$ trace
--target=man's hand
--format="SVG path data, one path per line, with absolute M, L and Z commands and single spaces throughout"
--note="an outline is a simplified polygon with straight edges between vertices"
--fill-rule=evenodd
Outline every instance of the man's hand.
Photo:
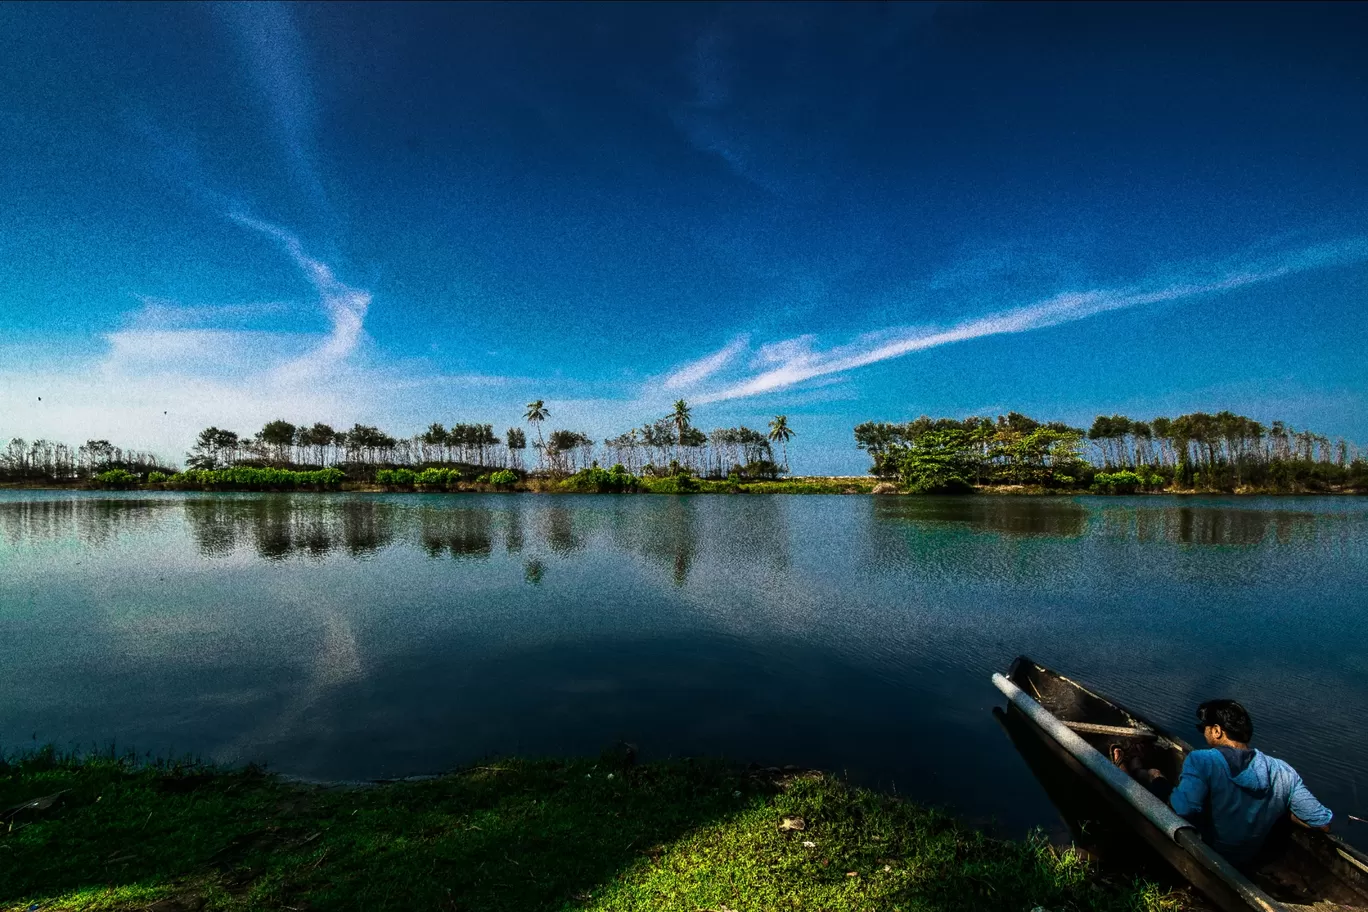
M 1313 826 L 1300 819 L 1294 814 L 1289 812 L 1289 815 L 1294 823 L 1304 828 L 1318 830 L 1324 832 L 1330 832 L 1330 825 L 1328 824 L 1321 826 Z

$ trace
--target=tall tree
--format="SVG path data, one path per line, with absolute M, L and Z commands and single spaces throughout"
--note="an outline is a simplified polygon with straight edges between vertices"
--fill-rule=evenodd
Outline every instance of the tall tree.
M 781 442 L 784 469 L 788 472 L 789 466 L 787 455 L 787 442 L 796 434 L 787 426 L 787 419 L 785 415 L 777 415 L 769 424 L 768 440 Z
M 526 447 L 526 435 L 522 429 L 509 427 L 506 432 L 506 446 L 509 451 L 514 468 L 522 469 L 521 453 Z
M 192 449 L 187 455 L 187 464 L 190 468 L 209 469 L 230 465 L 235 461 L 240 441 L 237 432 L 223 430 L 212 426 L 200 432 Z M 92 468 L 98 467 L 105 449 L 113 450 L 107 441 L 88 441 L 83 449 L 91 454 Z
M 689 460 L 691 464 L 695 463 L 701 466 L 704 461 L 705 450 L 708 440 L 707 435 L 697 428 L 691 426 L 685 428 L 679 444 L 687 451 L 695 454 L 693 458 Z
M 308 445 L 314 449 L 318 464 L 326 466 L 328 462 L 328 451 L 333 448 L 336 435 L 335 429 L 325 423 L 317 422 L 308 429 Z
M 685 400 L 681 398 L 675 403 L 671 413 L 667 418 L 674 426 L 676 433 L 675 438 L 677 447 L 682 446 L 686 431 L 691 425 L 691 410 Z M 676 453 L 676 460 L 680 455 L 677 448 Z
M 273 448 L 276 461 L 288 464 L 293 463 L 293 455 L 292 450 L 295 439 L 296 427 L 292 423 L 282 420 L 275 420 L 265 425 L 258 435 L 261 442 L 266 445 Z
M 538 465 L 542 466 L 543 453 L 545 452 L 545 444 L 542 437 L 541 424 L 551 413 L 544 406 L 543 400 L 539 399 L 527 404 L 527 411 L 523 417 L 536 428 L 538 437 Z
M 445 463 L 447 459 L 446 449 L 448 441 L 448 434 L 446 428 L 440 423 L 432 423 L 420 436 L 420 440 L 425 446 L 435 448 L 438 455 L 438 461 Z

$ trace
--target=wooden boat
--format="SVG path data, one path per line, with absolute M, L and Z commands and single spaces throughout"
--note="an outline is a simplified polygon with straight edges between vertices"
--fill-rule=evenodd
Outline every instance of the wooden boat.
M 1026 721 L 1043 746 L 1181 875 L 1226 912 L 1261 912 L 1368 910 L 1368 856 L 1328 833 L 1289 824 L 1274 831 L 1262 860 L 1244 873 L 1203 843 L 1196 829 L 1104 755 L 1111 743 L 1141 754 L 1144 767 L 1158 769 L 1176 783 L 1186 754 L 1192 749 L 1186 742 L 1142 716 L 1064 676 L 1023 656 L 1015 659 L 1006 675 L 995 674 L 992 681 L 1009 700 L 1008 713 Z

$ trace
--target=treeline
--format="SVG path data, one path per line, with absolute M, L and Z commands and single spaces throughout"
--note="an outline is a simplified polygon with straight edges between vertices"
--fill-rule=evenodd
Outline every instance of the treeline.
M 908 490 L 950 492 L 985 485 L 1026 485 L 1118 491 L 1157 489 L 1232 491 L 1250 489 L 1318 491 L 1344 487 L 1368 489 L 1368 464 L 1355 446 L 1277 421 L 1268 426 L 1225 410 L 1215 415 L 1201 412 L 1142 421 L 1120 415 L 1098 416 L 1087 431 L 1058 422 L 1044 423 L 1014 411 L 994 419 L 975 416 L 963 419 L 921 417 L 905 424 L 867 422 L 855 428 L 856 445 L 872 456 L 871 474 L 900 479 Z
M 214 427 L 201 431 L 187 457 L 187 468 L 211 470 L 240 465 L 288 467 L 354 467 L 458 463 L 483 466 L 490 462 L 501 463 L 497 451 L 503 443 L 515 464 L 526 444 L 522 430 L 510 427 L 505 441 L 496 436 L 491 425 L 458 424 L 449 429 L 438 423 L 408 438 L 396 438 L 373 426 L 356 424 L 349 430 L 336 430 L 326 423 L 297 426 L 283 419 L 270 422 L 252 436 Z
M 395 437 L 375 427 L 358 424 L 343 432 L 323 423 L 297 426 L 285 420 L 272 421 L 251 436 L 214 427 L 201 431 L 186 459 L 189 468 L 211 470 L 240 465 L 281 467 L 340 467 L 354 480 L 374 480 L 381 470 L 458 466 L 480 473 L 487 469 L 542 473 L 564 478 L 596 464 L 621 465 L 632 475 L 661 476 L 684 473 L 707 477 L 773 478 L 787 471 L 787 444 L 795 435 L 782 414 L 771 421 L 767 433 L 744 427 L 718 428 L 706 433 L 693 425 L 691 408 L 681 399 L 669 415 L 599 442 L 586 434 L 566 428 L 543 432 L 543 425 L 551 416 L 542 399 L 529 403 L 524 417 L 533 435 L 516 426 L 496 434 L 493 424 L 434 424 L 408 437 Z M 782 462 L 776 459 L 773 444 L 782 446 Z
M 42 439 L 31 442 L 15 437 L 0 452 L 0 481 L 15 482 L 58 482 L 91 479 L 102 473 L 122 471 L 145 477 L 152 472 L 171 472 L 172 468 L 159 461 L 155 455 L 135 450 L 124 450 L 105 440 L 90 440 L 77 447 Z
M 774 416 L 766 433 L 743 426 L 705 431 L 694 426 L 691 407 L 679 399 L 668 415 L 601 441 L 573 429 L 543 430 L 551 414 L 541 399 L 528 404 L 524 418 L 529 428 L 507 427 L 500 435 L 490 423 L 431 424 L 419 433 L 396 437 L 374 426 L 360 424 L 341 430 L 323 422 L 297 425 L 284 419 L 272 421 L 250 435 L 214 426 L 200 431 L 186 457 L 187 472 L 178 473 L 149 454 L 121 450 L 105 441 L 90 441 L 79 449 L 40 440 L 31 444 L 16 439 L 0 453 L 0 481 L 90 481 L 116 487 L 144 483 L 236 489 L 258 483 L 274 488 L 333 486 L 336 476 L 295 476 L 299 473 L 336 469 L 346 481 L 425 487 L 437 482 L 409 480 L 428 470 L 445 470 L 441 484 L 448 487 L 458 479 L 476 482 L 501 470 L 522 478 L 530 473 L 562 479 L 594 467 L 620 465 L 629 475 L 658 478 L 686 475 L 707 478 L 773 479 L 788 471 L 788 443 L 795 435 L 784 415 Z M 278 474 L 243 474 L 250 469 Z

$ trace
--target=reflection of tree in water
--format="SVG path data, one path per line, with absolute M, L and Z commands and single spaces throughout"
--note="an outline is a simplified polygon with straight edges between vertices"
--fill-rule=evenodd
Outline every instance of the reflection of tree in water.
M 532 559 L 525 562 L 524 567 L 524 577 L 526 582 L 535 585 L 540 585 L 544 572 L 544 566 L 540 560 Z
M 15 544 L 23 542 L 75 538 L 85 545 L 99 547 L 107 544 L 122 534 L 143 532 L 154 526 L 166 512 L 176 506 L 175 501 L 158 499 L 119 499 L 64 498 L 0 502 L 0 541 Z
M 790 565 L 790 537 L 786 494 L 746 498 L 720 504 L 723 510 L 713 509 L 704 514 L 705 524 L 704 536 L 709 546 L 724 562 L 767 567 L 777 571 L 787 571 Z
M 1217 505 L 1152 507 L 1138 505 L 1122 507 L 1107 507 L 1102 512 L 1100 530 L 1104 536 L 1142 542 L 1223 545 L 1248 545 L 1264 543 L 1271 537 L 1281 545 L 1297 541 L 1312 541 L 1322 537 L 1336 525 L 1335 520 L 1344 518 L 1331 514 L 1316 515 L 1312 513 L 1227 507 Z
M 199 551 L 206 556 L 223 556 L 249 541 L 261 557 L 278 561 L 294 554 L 306 554 L 319 558 L 342 546 L 354 556 L 364 556 L 390 544 L 394 537 L 395 511 L 392 505 L 381 501 L 359 500 L 342 501 L 310 495 L 269 495 L 249 498 L 191 498 L 184 502 L 185 518 Z
M 964 525 L 974 531 L 1019 536 L 1040 536 L 1060 538 L 1079 538 L 1087 532 L 1089 511 L 1076 501 L 1022 497 L 938 497 L 905 496 L 901 497 L 878 497 L 874 499 L 874 516 L 881 522 L 921 524 L 934 526 L 951 523 Z
M 249 514 L 249 528 L 257 554 L 266 559 L 280 559 L 288 556 L 295 548 L 294 540 L 293 505 L 288 498 L 262 498 L 251 501 L 251 510 Z
M 582 550 L 586 543 L 586 536 L 576 528 L 575 511 L 565 507 L 553 506 L 546 509 L 543 514 L 543 530 L 544 538 L 553 553 L 564 556 Z
M 246 533 L 248 525 L 242 517 L 243 510 L 240 502 L 211 497 L 184 500 L 184 514 L 187 526 L 199 552 L 204 556 L 215 557 L 229 554 L 237 549 L 240 538 Z
M 462 508 L 453 509 L 434 508 L 422 510 L 419 517 L 419 537 L 423 548 L 430 557 L 438 557 L 446 550 L 455 558 L 483 558 L 492 554 L 492 512 L 487 508 Z
M 1308 540 L 1316 538 L 1316 517 L 1310 514 L 1234 509 L 1181 507 L 1166 516 L 1166 539 L 1191 544 L 1257 544 L 1262 542 L 1272 533 L 1280 544 L 1294 540 Z
M 510 553 L 521 553 L 525 540 L 523 516 L 520 508 L 516 506 L 507 512 L 507 526 L 505 532 L 505 543 L 506 551 Z
M 390 544 L 395 537 L 396 509 L 387 501 L 368 500 L 342 501 L 340 511 L 344 542 L 351 555 L 357 557 L 369 555 Z
M 647 504 L 633 504 L 613 514 L 610 532 L 614 545 L 621 550 L 638 554 L 655 564 L 669 568 L 676 585 L 684 585 L 699 550 L 697 498 L 670 498 Z

